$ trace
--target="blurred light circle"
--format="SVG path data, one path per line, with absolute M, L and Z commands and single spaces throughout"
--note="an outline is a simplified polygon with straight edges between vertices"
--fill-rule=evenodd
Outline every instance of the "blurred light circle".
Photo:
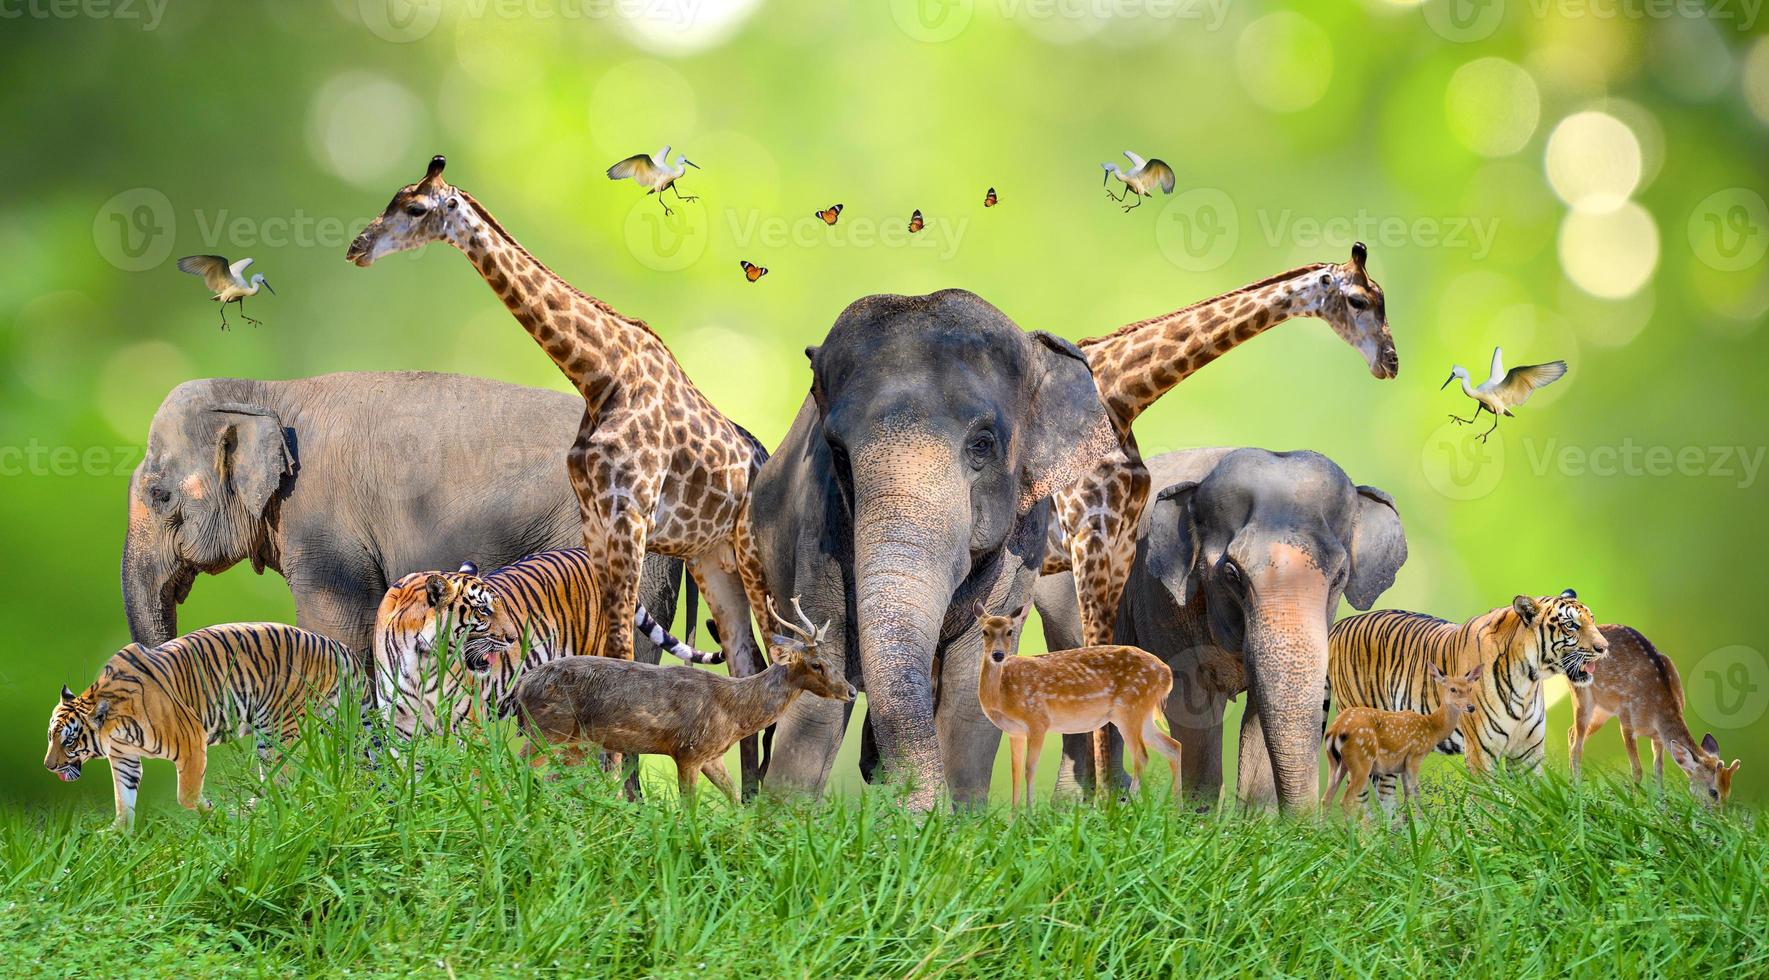
M 546 52 L 545 23 L 494 16 L 462 17 L 456 26 L 455 39 L 456 62 L 478 84 L 511 91 L 528 89 L 541 84 L 544 59 L 538 56 Z
M 19 307 L 13 319 L 15 342 L 12 369 L 39 399 L 76 401 L 85 398 L 90 380 L 90 366 L 96 358 L 97 339 L 109 336 L 112 326 L 97 305 L 83 293 L 70 290 L 45 294 L 29 300 Z
M 758 5 L 760 0 L 645 0 L 641 2 L 618 3 L 614 5 L 616 20 L 622 31 L 635 46 L 658 53 L 679 55 L 703 51 L 723 43 L 736 33 Z
M 1484 57 L 1463 64 L 1452 77 L 1445 92 L 1446 118 L 1450 130 L 1463 145 L 1482 156 L 1493 157 L 1508 155 L 1521 150 L 1536 130 L 1540 114 L 1540 95 L 1533 77 L 1520 66 L 1499 57 Z
M 672 152 L 683 152 L 682 142 L 695 130 L 698 117 L 697 98 L 691 85 L 681 73 L 661 62 L 644 58 L 623 62 L 608 69 L 595 84 L 588 101 L 588 120 L 591 139 L 604 153 L 614 155 L 610 162 L 641 152 L 651 153 L 666 143 L 674 144 Z
M 1589 293 L 1570 281 L 1563 281 L 1556 306 L 1586 342 L 1594 346 L 1609 348 L 1618 348 L 1633 342 L 1644 330 L 1651 320 L 1656 307 L 1656 293 L 1650 284 L 1630 296 L 1620 299 L 1600 298 Z
M 1333 75 L 1333 48 L 1330 36 L 1312 20 L 1292 12 L 1278 12 L 1259 18 L 1244 28 L 1237 42 L 1237 68 L 1243 87 L 1254 101 L 1263 107 L 1276 112 L 1296 112 L 1313 106 L 1325 95 Z
M 1642 174 L 1642 157 L 1639 142 L 1627 125 L 1612 115 L 1597 110 L 1574 113 L 1562 120 L 1549 138 L 1546 154 L 1546 172 L 1551 185 L 1562 200 L 1580 211 L 1599 212 L 1613 210 L 1621 206 L 1638 185 Z
M 184 353 L 167 341 L 151 340 L 124 346 L 116 350 L 101 367 L 96 388 L 99 413 L 115 432 L 126 438 L 144 440 L 152 416 L 172 388 L 196 375 L 194 367 Z
M 1640 104 L 1620 98 L 1608 98 L 1593 107 L 1618 119 L 1628 128 L 1638 142 L 1641 159 L 1641 175 L 1634 190 L 1635 194 L 1652 183 L 1662 168 L 1665 158 L 1665 138 L 1663 126 L 1653 112 Z
M 1651 276 L 1659 257 L 1658 231 L 1651 215 L 1637 203 L 1628 202 L 1612 211 L 1596 212 L 1575 210 L 1568 213 L 1562 224 L 1559 239 L 1559 260 L 1568 278 L 1580 288 L 1598 297 L 1616 299 L 1628 297 L 1640 290 Z
M 425 109 L 419 99 L 403 86 L 387 78 L 363 72 L 344 72 L 322 85 L 311 102 L 307 128 L 309 147 L 316 160 L 331 173 L 355 185 L 387 191 L 383 184 L 396 172 L 410 171 L 408 179 L 419 177 L 423 162 L 412 148 Z
M 1765 124 L 1769 124 L 1769 37 L 1758 38 L 1745 58 L 1742 75 L 1742 82 L 1745 98 L 1753 114 Z

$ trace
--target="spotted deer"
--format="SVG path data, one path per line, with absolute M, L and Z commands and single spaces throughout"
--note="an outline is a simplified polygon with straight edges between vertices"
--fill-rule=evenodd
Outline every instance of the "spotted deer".
M 972 609 L 979 618 L 984 644 L 978 691 L 983 714 L 1010 738 L 1013 771 L 1012 806 L 1019 806 L 1023 787 L 1027 807 L 1031 805 L 1037 761 L 1047 733 L 1076 734 L 1098 730 L 1109 722 L 1119 730 L 1132 761 L 1131 793 L 1138 792 L 1150 745 L 1169 760 L 1175 797 L 1180 789 L 1180 744 L 1156 726 L 1156 715 L 1174 684 L 1170 668 L 1155 656 L 1132 646 L 1104 645 L 1057 651 L 1034 657 L 1016 657 L 1017 641 L 1030 608 L 1029 603 L 1009 616 L 990 616 L 979 601 Z
M 1423 760 L 1459 726 L 1465 713 L 1474 713 L 1483 664 L 1477 664 L 1465 674 L 1451 679 L 1433 663 L 1428 665 L 1429 678 L 1441 689 L 1437 708 L 1429 715 L 1413 711 L 1383 711 L 1365 707 L 1353 707 L 1343 710 L 1323 734 L 1330 765 L 1330 780 L 1320 804 L 1326 808 L 1343 782 L 1346 786 L 1342 806 L 1349 816 L 1373 776 L 1399 774 L 1407 802 L 1413 801 L 1418 789 L 1418 772 Z
M 1576 719 L 1568 733 L 1572 774 L 1576 779 L 1580 773 L 1585 741 L 1613 715 L 1618 719 L 1636 783 L 1644 776 L 1635 740 L 1642 736 L 1651 739 L 1656 780 L 1662 791 L 1664 774 L 1664 758 L 1667 753 L 1688 776 L 1690 791 L 1713 806 L 1724 806 L 1730 794 L 1733 776 L 1741 762 L 1735 759 L 1729 766 L 1721 756 L 1718 742 L 1710 732 L 1697 745 L 1683 717 L 1685 699 L 1681 678 L 1673 663 L 1636 629 L 1619 625 L 1605 625 L 1598 628 L 1609 644 L 1609 656 L 1590 665 L 1590 685 L 1573 687 Z

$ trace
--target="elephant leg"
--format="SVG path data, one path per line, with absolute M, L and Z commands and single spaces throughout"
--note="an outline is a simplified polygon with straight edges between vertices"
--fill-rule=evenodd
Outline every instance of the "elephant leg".
M 741 678 L 760 673 L 765 666 L 762 654 L 755 640 L 750 623 L 750 606 L 741 580 L 734 571 L 723 569 L 715 559 L 697 558 L 690 562 L 690 569 L 704 596 L 714 619 L 731 676 Z M 761 778 L 758 734 L 750 734 L 740 742 L 740 767 L 744 800 L 753 799 Z
M 1249 690 L 1242 720 L 1238 749 L 1237 782 L 1237 797 L 1244 806 L 1251 808 L 1267 808 L 1277 806 L 1278 798 L 1264 729 L 1260 700 L 1253 691 Z
M 954 803 L 959 806 L 982 806 L 987 805 L 991 778 L 1002 734 L 983 714 L 977 690 L 981 652 L 981 632 L 973 628 L 950 643 L 934 664 L 938 674 L 936 688 L 935 725 L 947 781 Z
M 1184 748 L 1182 756 L 1182 780 L 1184 794 L 1208 809 L 1219 803 L 1223 781 L 1222 761 L 1223 719 L 1226 701 L 1221 695 L 1203 687 L 1193 670 L 1175 671 L 1174 686 L 1162 706 L 1172 735 Z

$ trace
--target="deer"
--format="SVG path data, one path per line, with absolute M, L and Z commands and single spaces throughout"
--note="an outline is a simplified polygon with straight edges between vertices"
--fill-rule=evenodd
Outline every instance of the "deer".
M 815 627 L 795 596 L 791 602 L 800 622 L 795 625 L 781 617 L 770 596 L 766 601 L 768 613 L 788 635 L 772 633 L 769 646 L 771 666 L 743 678 L 729 678 L 689 667 L 666 667 L 610 657 L 576 656 L 551 661 L 524 672 L 514 690 L 510 712 L 518 713 L 526 741 L 522 754 L 535 766 L 544 761 L 539 754 L 546 746 L 559 745 L 567 765 L 582 761 L 585 745 L 595 745 L 609 753 L 669 755 L 676 764 L 680 797 L 692 806 L 697 776 L 704 774 L 735 806 L 739 800 L 722 758 L 735 743 L 776 722 L 803 692 L 842 702 L 852 702 L 857 692 L 845 679 L 842 659 L 822 652 L 831 624 Z
M 1010 739 L 1013 776 L 1011 807 L 1020 807 L 1023 788 L 1026 807 L 1031 807 L 1037 762 L 1047 733 L 1076 734 L 1097 731 L 1109 722 L 1119 730 L 1132 761 L 1131 795 L 1137 793 L 1151 746 L 1168 760 L 1172 773 L 1172 793 L 1179 797 L 1181 744 L 1156 726 L 1156 714 L 1174 685 L 1170 668 L 1154 655 L 1133 646 L 1103 645 L 1056 651 L 1033 657 L 1017 657 L 1017 641 L 1031 606 L 1029 602 L 1008 616 L 990 615 L 980 601 L 973 606 L 984 639 L 977 693 L 985 716 Z
M 1588 686 L 1574 686 L 1575 720 L 1568 732 L 1572 776 L 1579 779 L 1585 741 L 1613 715 L 1618 718 L 1636 784 L 1644 775 L 1635 739 L 1642 736 L 1651 739 L 1657 785 L 1662 793 L 1664 778 L 1664 758 L 1667 753 L 1688 776 L 1690 791 L 1714 807 L 1725 807 L 1740 760 L 1725 763 L 1714 735 L 1707 733 L 1698 747 L 1683 717 L 1685 701 L 1681 678 L 1673 663 L 1636 629 L 1621 625 L 1602 625 L 1598 629 L 1609 642 L 1609 656 L 1590 665 L 1592 680 Z
M 1330 767 L 1330 781 L 1319 805 L 1326 809 L 1343 782 L 1346 786 L 1341 807 L 1348 816 L 1354 811 L 1373 776 L 1400 775 L 1406 803 L 1410 804 L 1418 793 L 1418 773 L 1423 760 L 1456 731 L 1464 715 L 1475 711 L 1478 686 L 1485 664 L 1477 664 L 1461 677 L 1449 677 L 1434 663 L 1429 663 L 1429 678 L 1441 687 L 1438 708 L 1429 714 L 1413 711 L 1386 711 L 1365 707 L 1349 707 L 1340 712 L 1323 734 Z

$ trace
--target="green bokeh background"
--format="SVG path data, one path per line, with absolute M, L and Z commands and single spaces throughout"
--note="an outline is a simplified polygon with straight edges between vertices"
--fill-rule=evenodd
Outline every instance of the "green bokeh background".
M 1382 604 L 1464 619 L 1524 593 L 1576 588 L 1602 619 L 1637 625 L 1678 662 L 1689 685 L 1691 724 L 1747 760 L 1737 794 L 1763 799 L 1769 672 L 1762 621 L 1763 483 L 1713 465 L 1710 446 L 1764 453 L 1765 151 L 1769 149 L 1769 46 L 1746 6 L 1654 16 L 1553 3 L 1285 5 L 1223 0 L 1213 5 L 962 0 L 843 5 L 787 0 L 655 3 L 176 0 L 156 7 L 9 5 L 0 25 L 0 174 L 0 571 L 10 648 L 0 659 L 0 802 L 109 797 L 104 774 L 65 789 L 40 769 L 44 720 L 61 682 L 80 687 L 127 637 L 116 580 L 127 479 L 156 404 L 176 382 L 209 375 L 288 377 L 343 370 L 438 369 L 564 389 L 563 379 L 459 257 L 441 248 L 359 270 L 341 261 L 348 238 L 435 154 L 524 244 L 573 283 L 657 327 L 710 399 L 772 446 L 784 434 L 810 380 L 802 353 L 857 296 L 964 286 L 1022 323 L 1078 340 L 1368 241 L 1403 363 L 1399 380 L 1378 384 L 1322 323 L 1300 320 L 1248 345 L 1167 395 L 1136 425 L 1145 452 L 1222 443 L 1317 449 L 1399 500 L 1412 556 Z M 1505 423 L 1484 454 L 1444 421 L 1469 403 L 1436 387 L 1458 360 L 1480 376 L 1495 343 L 1517 364 L 1566 357 L 1572 373 Z M 199 284 L 172 265 L 193 251 L 253 256 L 281 293 L 248 303 L 265 327 L 220 333 Z M 285 584 L 242 567 L 198 583 L 181 624 L 293 617 Z M 655 203 L 600 174 L 613 160 L 670 142 L 696 160 L 681 226 L 660 224 Z M 1126 216 L 1102 198 L 1099 164 L 1128 148 L 1172 163 L 1181 191 Z M 1547 177 L 1550 138 L 1568 115 L 1601 111 L 1626 127 L 1566 132 L 1565 181 L 1615 192 L 1568 206 Z M 1684 451 L 1707 458 L 1692 476 L 1646 468 Z M 1564 764 L 1568 704 L 1551 718 L 1550 763 Z M 1597 762 L 1621 758 L 1614 725 L 1593 742 Z M 834 230 L 810 216 L 835 201 L 847 206 Z M 148 797 L 167 805 L 170 774 L 149 776 Z M 910 241 L 900 225 L 918 207 L 929 229 Z M 773 270 L 757 285 L 743 281 L 740 258 Z M 851 738 L 836 785 L 856 788 Z M 1618 471 L 1605 452 L 1631 448 L 1638 467 Z

